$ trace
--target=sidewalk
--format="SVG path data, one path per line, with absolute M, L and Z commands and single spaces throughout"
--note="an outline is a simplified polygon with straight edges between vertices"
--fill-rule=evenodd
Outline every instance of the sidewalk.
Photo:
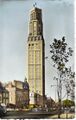
M 73 113 L 69 113 L 67 119 L 74 119 L 75 118 L 75 114 Z M 57 119 L 58 117 L 58 115 L 54 115 L 49 117 L 51 119 Z M 59 119 L 66 119 L 66 114 L 64 113 L 65 114 L 61 114 L 61 118 Z
M 18 111 L 24 111 L 28 112 L 30 110 L 28 109 L 19 109 L 7 108 L 7 112 L 12 111 L 12 112 L 15 111 L 13 112 Z

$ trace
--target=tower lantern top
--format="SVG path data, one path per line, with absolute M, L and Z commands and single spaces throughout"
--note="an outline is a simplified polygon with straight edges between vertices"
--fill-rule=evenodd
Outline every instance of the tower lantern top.
M 37 7 L 37 3 L 35 2 L 33 5 L 34 9 L 35 8 Z

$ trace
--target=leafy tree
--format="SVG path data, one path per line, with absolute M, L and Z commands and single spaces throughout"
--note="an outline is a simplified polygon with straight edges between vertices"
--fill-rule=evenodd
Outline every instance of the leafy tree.
M 58 87 L 57 91 L 58 95 L 59 106 L 58 110 L 59 108 L 58 112 L 59 110 L 58 117 L 59 118 L 60 118 L 61 110 L 61 102 L 62 90 L 62 86 L 63 72 L 65 70 L 66 64 L 69 60 L 69 56 L 72 56 L 73 49 L 72 51 L 71 47 L 67 48 L 67 43 L 65 41 L 65 37 L 63 36 L 61 40 L 54 39 L 53 43 L 50 45 L 50 47 L 51 59 L 52 59 L 54 63 L 53 66 L 57 69 L 58 73 L 58 83 L 57 87 Z
M 66 107 L 70 107 L 75 105 L 74 101 L 72 101 L 67 99 L 63 101 L 63 106 Z
M 62 72 L 65 67 L 65 65 L 69 60 L 68 61 L 69 56 L 72 56 L 72 54 L 73 51 L 70 46 L 67 50 L 67 43 L 65 41 L 65 37 L 63 37 L 62 40 L 60 40 L 54 39 L 54 41 L 50 46 L 50 50 L 51 48 L 50 52 L 52 53 L 51 59 L 52 59 L 54 63 L 54 68 L 55 66 L 58 70 L 58 71 Z

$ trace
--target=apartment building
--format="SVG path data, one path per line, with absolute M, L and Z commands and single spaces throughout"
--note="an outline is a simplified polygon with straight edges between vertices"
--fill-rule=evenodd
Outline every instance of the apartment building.
M 14 82 L 9 82 L 6 86 L 6 88 L 9 92 L 9 104 L 11 104 L 15 106 L 16 107 L 26 107 L 29 103 L 29 86 L 27 82 L 28 81 L 24 82 L 17 80 L 12 81 Z

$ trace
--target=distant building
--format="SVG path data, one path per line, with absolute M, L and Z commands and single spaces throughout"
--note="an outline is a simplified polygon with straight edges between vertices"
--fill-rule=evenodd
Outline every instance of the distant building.
M 0 83 L 0 104 L 3 103 L 6 105 L 9 103 L 9 94 L 8 90 L 6 90 L 3 86 L 1 82 Z
M 6 88 L 9 92 L 9 104 L 11 104 L 17 107 L 24 107 L 25 106 L 26 107 L 29 103 L 29 86 L 27 82 L 28 81 L 24 82 L 15 80 L 14 81 L 7 84 L 6 87 Z
M 42 10 L 36 7 L 35 6 L 33 10 L 31 10 L 30 16 L 29 29 L 28 44 L 28 80 L 30 91 L 30 104 L 34 104 L 42 106 L 44 105 L 45 89 L 45 48 L 43 34 L 43 29 L 42 14 Z

